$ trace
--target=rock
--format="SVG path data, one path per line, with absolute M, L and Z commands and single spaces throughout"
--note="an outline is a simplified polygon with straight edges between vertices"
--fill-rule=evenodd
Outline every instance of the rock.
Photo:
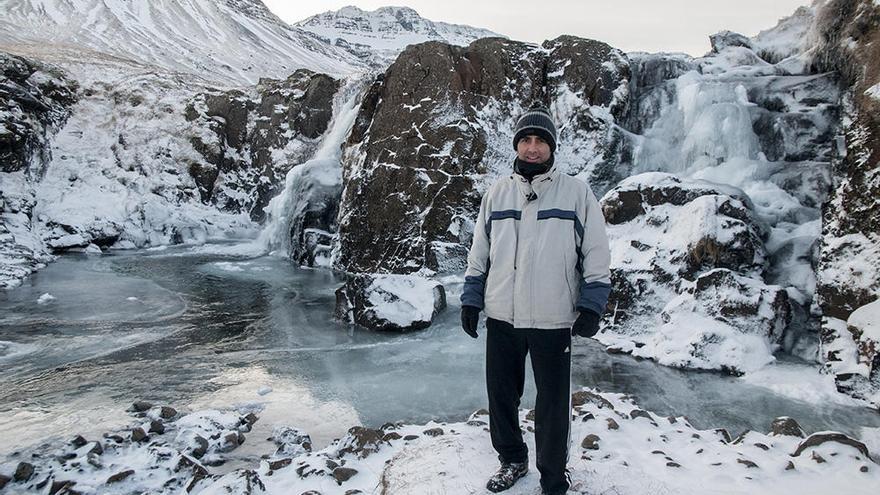
M 326 130 L 332 115 L 334 97 L 340 85 L 338 81 L 324 74 L 320 74 L 304 69 L 298 69 L 285 80 L 261 79 L 256 87 L 256 98 L 239 90 L 202 92 L 188 102 L 184 114 L 194 127 L 190 141 L 193 147 L 205 160 L 190 163 L 189 171 L 197 183 L 201 200 L 230 211 L 247 212 L 254 221 L 261 222 L 265 219 L 264 207 L 283 187 L 286 175 L 293 165 L 302 163 L 312 156 L 317 146 L 317 140 Z
M 403 437 L 403 440 L 406 441 L 410 441 L 415 440 L 419 438 L 419 435 L 415 435 L 411 434 Z
M 532 100 L 550 103 L 555 98 L 575 93 L 582 103 L 559 118 L 562 125 L 560 152 L 572 155 L 559 158 L 570 166 L 570 173 L 616 164 L 616 128 L 611 120 L 586 111 L 588 105 L 604 106 L 615 115 L 623 105 L 628 68 L 624 54 L 599 42 L 563 36 L 540 47 L 500 38 L 482 38 L 463 48 L 437 42 L 409 45 L 374 83 L 364 97 L 343 155 L 344 190 L 340 206 L 339 242 L 341 246 L 336 268 L 350 272 L 414 273 L 424 269 L 443 272 L 463 269 L 479 201 L 474 176 L 510 170 L 514 120 Z M 586 133 L 594 137 L 595 148 L 590 152 L 564 143 Z M 375 205 L 382 204 L 383 215 L 375 215 Z
M 174 408 L 166 406 L 162 406 L 159 411 L 159 417 L 165 420 L 169 420 L 175 417 L 178 413 Z
M 392 441 L 397 440 L 402 438 L 402 436 L 398 433 L 393 431 L 385 434 L 382 438 L 384 442 L 388 442 L 389 443 Z
M 804 438 L 805 434 L 797 421 L 789 417 L 779 417 L 774 419 L 770 426 L 770 434 L 774 436 L 795 436 L 800 438 Z
M 811 459 L 813 460 L 818 464 L 824 463 L 827 462 L 823 457 L 816 452 L 812 450 Z
M 791 454 L 792 457 L 798 457 L 804 450 L 815 447 L 824 443 L 830 442 L 834 442 L 853 447 L 866 457 L 873 460 L 865 444 L 857 440 L 851 438 L 841 433 L 833 432 L 822 432 L 820 433 L 815 433 L 809 436 L 800 443 L 794 453 Z
M 35 471 L 35 467 L 31 464 L 26 462 L 20 462 L 17 466 L 12 478 L 17 482 L 21 482 L 28 481 L 33 475 Z
M 385 443 L 382 439 L 384 435 L 381 431 L 360 426 L 356 426 L 349 429 L 347 435 L 338 443 L 338 455 L 353 454 L 362 459 L 379 450 Z
M 732 439 L 729 433 L 726 429 L 722 428 L 718 428 L 714 430 L 719 436 L 721 436 L 723 442 L 726 443 L 731 443 Z
M 82 447 L 83 446 L 87 444 L 88 442 L 85 438 L 80 435 L 75 436 L 70 442 L 70 444 L 76 448 Z
M 229 432 L 223 436 L 218 449 L 219 452 L 230 452 L 236 449 L 240 446 L 240 437 L 239 439 L 240 432 Z
M 93 442 L 92 447 L 86 450 L 86 454 L 101 455 L 104 453 L 103 445 L 99 442 Z
M 13 478 L 0 474 L 0 490 L 2 490 L 12 479 Z
M 610 430 L 618 430 L 619 426 L 617 422 L 612 418 L 607 418 L 606 420 L 607 424 L 607 428 Z
M 281 455 L 295 457 L 312 451 L 312 442 L 309 435 L 303 431 L 295 428 L 284 426 L 277 426 L 274 430 L 271 438 L 277 447 L 275 454 L 277 457 Z
M 191 455 L 197 459 L 201 459 L 207 452 L 209 445 L 208 441 L 204 438 L 198 435 L 193 435 L 192 439 L 192 443 L 186 449 L 189 453 Z
M 344 467 L 338 467 L 332 470 L 332 475 L 339 485 L 347 481 L 359 472 L 355 469 Z
M 668 467 L 672 467 L 677 468 L 681 467 L 681 465 L 673 461 L 670 461 L 666 463 L 667 468 Z
M 792 461 L 788 461 L 788 462 L 785 468 L 786 471 L 794 470 L 796 469 L 794 464 Z
M 630 419 L 635 419 L 639 417 L 642 417 L 647 419 L 653 423 L 654 422 L 653 418 L 650 413 L 640 409 L 634 409 L 629 413 Z
M 726 30 L 710 35 L 710 40 L 713 52 L 717 53 L 729 47 L 742 47 L 751 50 L 752 46 L 749 38 L 737 33 Z
M 59 481 L 57 480 L 52 482 L 49 492 L 49 495 L 66 494 L 72 493 L 72 488 L 76 483 L 73 481 Z M 0 489 L 2 489 L 1 485 Z
M 134 470 L 126 470 L 121 472 L 120 472 L 110 476 L 106 481 L 106 484 L 111 484 L 116 483 L 122 481 L 136 473 Z
M 150 426 L 148 432 L 149 433 L 163 434 L 165 431 L 165 426 L 161 421 L 153 420 L 150 422 Z
M 737 459 L 737 463 L 743 464 L 744 465 L 748 468 L 758 468 L 759 466 L 755 463 L 749 460 L 745 459 Z
M 422 432 L 422 433 L 427 436 L 434 437 L 440 436 L 444 434 L 444 430 L 443 429 L 439 427 L 438 427 L 427 429 Z
M 614 407 L 612 403 L 600 395 L 586 390 L 581 390 L 572 394 L 571 399 L 573 407 L 577 407 L 582 406 L 588 403 L 591 403 L 595 405 L 599 408 L 606 408 L 610 410 L 614 410 Z
M 374 330 L 403 332 L 427 328 L 439 312 L 446 307 L 445 291 L 441 283 L 414 276 L 396 275 L 376 275 L 358 274 L 350 276 L 345 285 L 336 291 L 336 313 L 339 318 Z
M 258 418 L 253 412 L 247 414 L 244 418 L 244 420 L 248 427 L 248 432 L 258 420 Z
M 292 462 L 292 458 L 283 458 L 285 459 L 280 459 L 268 462 L 268 466 L 270 470 L 275 471 L 282 469 L 289 466 Z
M 145 401 L 140 400 L 133 403 L 129 409 L 129 411 L 136 412 L 145 412 L 149 410 L 153 407 L 152 403 Z
M 142 442 L 147 440 L 148 436 L 144 430 L 140 427 L 136 427 L 131 430 L 131 440 L 134 442 Z
M 599 442 L 600 438 L 594 434 L 589 434 L 582 440 L 581 447 L 586 450 L 599 450 Z
M 525 416 L 525 420 L 534 422 L 533 421 L 535 420 L 535 414 L 536 414 L 534 409 L 532 409 L 528 411 Z

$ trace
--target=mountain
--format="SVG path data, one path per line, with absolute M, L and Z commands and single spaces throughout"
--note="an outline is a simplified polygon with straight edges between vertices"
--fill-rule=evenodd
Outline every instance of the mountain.
M 348 52 L 322 42 L 313 36 L 283 22 L 258 0 L 152 0 L 148 2 L 117 0 L 7 0 L 0 17 L 0 50 L 62 65 L 80 73 L 80 78 L 106 78 L 105 70 L 142 71 L 161 70 L 187 74 L 207 81 L 232 85 L 254 84 L 262 77 L 283 78 L 300 68 L 336 75 L 351 73 L 362 67 L 363 63 Z
M 373 11 L 365 11 L 353 6 L 347 6 L 335 11 L 328 11 L 308 18 L 295 24 L 299 28 L 314 34 L 331 45 L 340 47 L 361 58 L 369 58 L 378 55 L 389 62 L 408 45 L 431 41 L 442 41 L 453 45 L 466 46 L 477 39 L 488 37 L 501 37 L 501 35 L 488 30 L 469 26 L 430 21 L 422 17 L 413 9 L 406 7 L 383 7 Z

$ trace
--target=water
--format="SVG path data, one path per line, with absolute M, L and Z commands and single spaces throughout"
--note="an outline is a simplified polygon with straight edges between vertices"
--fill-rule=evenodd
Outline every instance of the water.
M 317 445 L 325 444 L 356 424 L 377 427 L 388 421 L 462 420 L 485 404 L 482 337 L 476 342 L 460 332 L 456 302 L 460 284 L 446 283 L 451 305 L 430 329 L 403 335 L 375 333 L 333 320 L 334 290 L 342 283 L 331 271 L 298 269 L 280 257 L 241 258 L 216 253 L 236 251 L 229 249 L 174 248 L 161 251 L 119 252 L 98 257 L 67 255 L 30 277 L 18 288 L 0 294 L 0 456 L 48 439 L 67 438 L 75 434 L 97 434 L 130 422 L 123 410 L 135 400 L 143 399 L 184 409 L 231 406 L 261 408 L 259 427 L 243 448 L 255 455 L 272 451 L 263 440 L 276 422 L 298 426 L 311 433 Z M 573 355 L 573 384 L 634 395 L 643 407 L 660 414 L 687 415 L 696 427 L 726 427 L 734 434 L 747 428 L 765 431 L 774 416 L 794 416 L 807 431 L 834 429 L 858 435 L 861 427 L 880 427 L 880 414 L 851 404 L 844 397 L 800 401 L 731 376 L 671 369 L 623 355 L 610 355 L 593 340 L 576 344 Z M 804 378 L 816 373 L 813 368 L 788 362 L 780 369 Z M 523 407 L 533 405 L 534 386 L 527 384 Z M 46 292 L 56 298 L 45 304 L 36 302 Z M 785 373 L 779 372 L 771 380 L 784 381 Z

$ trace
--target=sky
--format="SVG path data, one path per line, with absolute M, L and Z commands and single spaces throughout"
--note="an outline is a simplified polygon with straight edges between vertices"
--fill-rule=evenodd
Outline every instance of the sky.
M 538 43 L 565 34 L 600 40 L 624 51 L 683 52 L 699 57 L 710 50 L 708 35 L 726 29 L 750 36 L 774 26 L 780 18 L 790 15 L 800 6 L 809 4 L 811 0 L 545 0 L 536 1 L 506 0 L 384 0 L 312 0 L 305 2 L 298 0 L 263 0 L 267 7 L 286 22 L 293 23 L 315 14 L 352 4 L 364 10 L 373 10 L 381 6 L 394 5 L 411 7 L 428 20 L 469 25 L 488 29 L 516 40 Z

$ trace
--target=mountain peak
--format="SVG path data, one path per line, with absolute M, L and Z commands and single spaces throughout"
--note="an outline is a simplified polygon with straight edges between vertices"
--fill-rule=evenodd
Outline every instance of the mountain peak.
M 442 41 L 457 45 L 467 45 L 477 39 L 485 37 L 497 37 L 501 35 L 485 29 L 433 21 L 424 18 L 411 7 L 385 6 L 372 11 L 366 11 L 354 6 L 347 6 L 335 11 L 326 11 L 293 24 L 297 27 L 313 34 L 333 45 L 345 48 L 358 55 L 373 52 L 385 53 L 387 55 L 396 54 L 408 45 L 428 41 Z

